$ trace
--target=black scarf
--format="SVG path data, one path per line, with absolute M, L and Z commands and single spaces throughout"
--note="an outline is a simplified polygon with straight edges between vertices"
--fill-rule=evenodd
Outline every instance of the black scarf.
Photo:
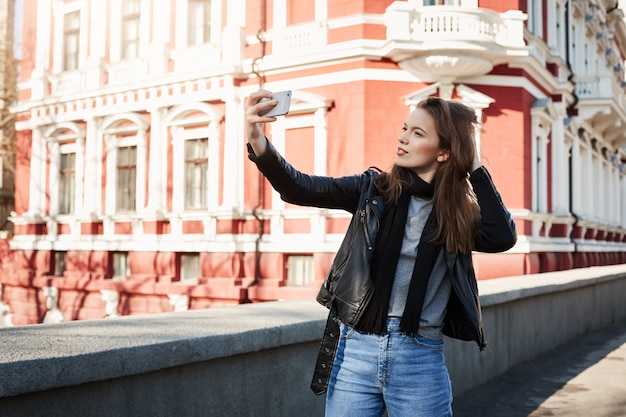
M 433 185 L 426 182 L 413 172 L 409 170 L 404 170 L 404 179 L 408 185 L 403 190 L 396 205 L 386 209 L 376 239 L 376 243 L 371 264 L 371 276 L 374 283 L 373 295 L 356 327 L 358 330 L 368 333 L 385 334 L 387 315 L 392 288 L 405 230 L 411 196 L 427 199 L 432 198 L 434 190 Z M 427 285 L 438 252 L 440 247 L 431 241 L 436 221 L 435 208 L 433 207 L 425 226 L 418 246 L 416 259 L 409 288 L 405 309 L 401 320 L 400 329 L 407 334 L 416 334 L 419 328 L 420 318 Z

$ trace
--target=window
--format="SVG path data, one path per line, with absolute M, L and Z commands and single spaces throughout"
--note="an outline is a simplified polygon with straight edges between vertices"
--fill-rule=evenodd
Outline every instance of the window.
M 61 122 L 51 127 L 42 133 L 46 140 L 46 146 L 48 150 L 46 173 L 46 180 L 49 191 L 47 195 L 49 200 L 49 214 L 52 216 L 73 214 L 80 210 L 80 206 L 84 200 L 82 200 L 85 182 L 84 169 L 84 131 L 78 124 Z
M 313 256 L 309 255 L 287 255 L 287 286 L 308 286 L 313 281 L 314 273 L 314 269 Z
M 80 12 L 78 11 L 65 14 L 64 18 L 63 35 L 63 71 L 70 71 L 78 69 L 79 51 L 80 18 Z
M 56 276 L 63 276 L 64 273 L 66 269 L 66 252 L 54 252 L 53 267 L 53 275 Z
M 212 106 L 205 104 L 197 104 L 192 107 L 182 106 L 172 109 L 165 123 L 170 126 L 173 147 L 172 156 L 172 211 L 177 212 L 190 211 L 190 215 L 197 216 L 193 211 L 213 209 L 218 207 L 220 168 L 220 121 L 222 116 Z M 233 191 L 231 187 L 226 193 Z
M 189 0 L 188 5 L 187 34 L 187 44 L 190 46 L 195 45 L 199 45 L 210 42 L 211 26 L 211 0 Z
M 112 279 L 117 280 L 125 280 L 128 275 L 130 275 L 130 266 L 129 261 L 128 252 L 112 252 Z
M 73 213 L 75 208 L 75 161 L 76 153 L 63 153 L 60 157 L 59 189 L 59 214 L 66 214 Z
M 208 165 L 208 139 L 194 139 L 185 141 L 185 209 L 207 209 L 207 187 Z
M 180 255 L 180 281 L 188 281 L 197 280 L 200 275 L 200 263 L 199 254 L 186 254 Z
M 529 31 L 539 38 L 543 38 L 543 0 L 529 0 L 527 4 L 528 9 L 527 12 L 528 17 L 527 24 Z
M 132 59 L 139 56 L 139 45 L 140 23 L 140 0 L 124 0 L 122 4 L 122 59 Z
M 106 161 L 103 174 L 105 180 L 104 201 L 105 215 L 118 215 L 125 217 L 143 208 L 146 202 L 147 168 L 147 155 L 146 132 L 148 125 L 140 115 L 130 113 L 122 115 L 114 115 L 102 122 L 103 141 L 102 145 Z M 85 201 L 85 204 L 90 204 L 90 201 Z
M 136 146 L 126 146 L 124 147 L 119 147 L 117 153 L 117 167 L 116 208 L 118 212 L 127 212 L 136 210 L 136 190 L 137 150 Z

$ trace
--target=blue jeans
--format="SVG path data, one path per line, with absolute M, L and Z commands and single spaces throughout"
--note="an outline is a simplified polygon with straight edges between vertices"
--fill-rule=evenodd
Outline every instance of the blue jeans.
M 389 417 L 441 417 L 452 416 L 452 394 L 451 385 L 444 357 L 443 342 L 404 334 L 399 330 L 400 318 L 389 318 L 387 325 L 387 332 L 383 335 L 361 333 L 348 326 L 342 324 L 339 343 L 329 383 L 326 400 L 326 417 L 381 417 L 386 409 Z

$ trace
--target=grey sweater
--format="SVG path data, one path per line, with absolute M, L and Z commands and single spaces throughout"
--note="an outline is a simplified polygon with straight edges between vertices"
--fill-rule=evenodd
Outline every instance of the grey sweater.
M 407 220 L 390 300 L 388 317 L 402 317 L 406 303 L 419 243 L 425 224 L 432 209 L 432 201 L 412 197 L 409 205 Z M 445 262 L 438 258 L 432 271 L 426 291 L 420 319 L 419 335 L 429 339 L 442 340 L 442 331 L 446 308 L 451 291 L 451 284 L 446 274 Z M 443 251 L 439 251 L 438 257 L 443 257 Z

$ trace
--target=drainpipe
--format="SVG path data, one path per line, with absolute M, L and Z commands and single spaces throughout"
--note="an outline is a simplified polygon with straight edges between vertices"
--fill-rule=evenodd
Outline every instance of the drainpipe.
M 254 278 L 246 287 L 242 303 L 251 303 L 249 292 L 250 288 L 258 284 L 260 277 L 260 263 L 261 257 L 260 244 L 264 234 L 264 222 L 260 211 L 263 202 L 264 186 L 264 177 L 259 171 L 258 176 L 258 195 L 257 202 L 252 210 L 252 214 L 258 223 L 258 235 L 255 241 L 255 259 Z M 263 36 L 266 30 L 266 11 L 267 7 L 266 0 L 261 0 L 260 11 L 260 27 L 257 32 L 256 36 L 261 46 L 261 55 L 253 60 L 252 65 L 252 71 L 256 76 L 259 82 L 259 88 L 263 88 L 265 77 L 258 69 L 258 61 L 264 58 L 266 51 L 266 42 Z
M 574 187 L 572 179 L 573 171 L 573 148 L 570 148 L 568 159 L 569 161 L 569 208 L 570 212 L 574 219 L 574 223 L 572 225 L 572 229 L 569 238 L 574 247 L 572 256 L 573 268 L 576 268 L 577 244 L 574 238 L 575 228 L 577 227 L 579 220 L 579 216 L 574 212 L 573 207 L 573 194 Z
M 613 12 L 619 8 L 619 2 L 615 2 L 615 4 L 612 8 L 608 9 L 607 9 L 606 13 L 607 15 Z
M 566 50 L 566 64 L 568 68 L 570 74 L 568 77 L 568 81 L 575 86 L 575 77 L 574 72 L 571 65 L 570 54 L 570 6 L 571 0 L 567 0 L 565 4 L 565 27 L 567 28 L 565 32 L 565 44 L 567 45 Z M 575 92 L 575 88 L 572 94 L 574 99 L 573 103 L 567 107 L 567 113 L 568 117 L 571 117 L 578 103 L 579 99 Z
M 574 101 L 567 108 L 567 116 L 571 118 L 578 103 L 579 99 L 575 92 L 575 78 L 570 59 L 570 6 L 571 0 L 565 2 L 565 26 L 566 64 L 570 74 L 568 77 L 568 81 L 574 86 L 573 95 Z M 568 155 L 569 167 L 569 209 L 571 214 L 574 218 L 574 223 L 573 223 L 569 238 L 574 247 L 574 250 L 572 256 L 573 268 L 576 268 L 577 244 L 573 236 L 580 217 L 573 211 L 573 194 L 574 186 L 572 178 L 573 170 L 573 150 L 571 147 Z M 579 130 L 579 137 L 581 133 Z

